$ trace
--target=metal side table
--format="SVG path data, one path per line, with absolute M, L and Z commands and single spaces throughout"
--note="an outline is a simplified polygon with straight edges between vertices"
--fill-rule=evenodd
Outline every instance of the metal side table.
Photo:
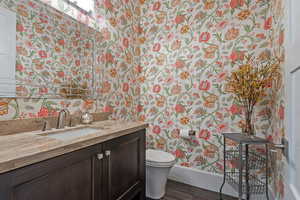
M 224 176 L 222 185 L 220 189 L 220 199 L 223 200 L 222 194 L 222 190 L 226 182 L 231 185 L 234 189 L 238 191 L 239 196 L 239 200 L 242 200 L 244 196 L 248 200 L 250 199 L 251 195 L 266 195 L 266 199 L 269 200 L 268 189 L 268 177 L 269 173 L 268 164 L 268 146 L 269 142 L 264 139 L 256 137 L 251 137 L 244 135 L 240 133 L 224 133 Z M 238 145 L 230 145 L 226 144 L 231 141 Z

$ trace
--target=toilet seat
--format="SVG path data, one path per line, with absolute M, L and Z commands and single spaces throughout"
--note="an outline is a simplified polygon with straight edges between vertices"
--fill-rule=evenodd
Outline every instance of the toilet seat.
M 159 150 L 149 149 L 147 150 L 146 151 L 146 164 L 147 166 L 158 167 L 170 167 L 174 165 L 175 163 L 175 158 L 172 154 Z

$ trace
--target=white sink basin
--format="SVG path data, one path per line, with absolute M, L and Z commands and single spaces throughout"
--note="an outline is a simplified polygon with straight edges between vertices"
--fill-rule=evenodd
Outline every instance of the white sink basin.
M 99 129 L 87 127 L 82 127 L 84 128 L 76 128 L 51 132 L 39 134 L 39 135 L 44 136 L 46 136 L 55 139 L 66 141 L 75 139 L 81 137 L 86 136 L 90 134 L 96 133 Z

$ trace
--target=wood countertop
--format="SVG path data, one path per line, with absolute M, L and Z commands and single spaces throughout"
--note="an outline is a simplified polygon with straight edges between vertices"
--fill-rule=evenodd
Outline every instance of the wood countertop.
M 122 136 L 147 128 L 149 124 L 141 122 L 132 122 L 117 120 L 105 120 L 103 121 L 99 121 L 87 126 L 81 125 L 75 127 L 58 130 L 56 129 L 43 132 L 41 131 L 36 131 L 0 136 L 0 174 L 19 168 L 45 160 L 81 149 L 93 145 L 97 144 Z M 83 128 L 86 127 L 95 128 L 95 133 L 93 133 L 70 140 L 60 140 L 49 137 L 46 135 L 67 130 Z

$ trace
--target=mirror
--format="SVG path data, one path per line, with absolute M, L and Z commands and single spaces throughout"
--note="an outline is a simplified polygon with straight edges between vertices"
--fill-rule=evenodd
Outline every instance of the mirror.
M 16 1 L 15 5 L 4 5 L 17 13 L 16 38 L 16 72 L 15 76 L 16 80 L 16 97 L 45 98 L 94 98 L 95 84 L 95 73 L 94 72 L 96 64 L 94 44 L 98 33 L 95 28 L 80 22 L 67 14 L 59 11 L 45 2 L 51 2 L 51 0 L 22 1 Z M 56 1 L 57 2 L 68 2 L 68 0 Z M 0 1 L 0 7 L 2 6 Z
M 15 70 L 16 56 L 16 14 L 13 12 L 7 9 L 0 8 L 0 27 L 6 27 L 0 29 L 0 85 L 0 96 L 15 96 L 16 92 Z

